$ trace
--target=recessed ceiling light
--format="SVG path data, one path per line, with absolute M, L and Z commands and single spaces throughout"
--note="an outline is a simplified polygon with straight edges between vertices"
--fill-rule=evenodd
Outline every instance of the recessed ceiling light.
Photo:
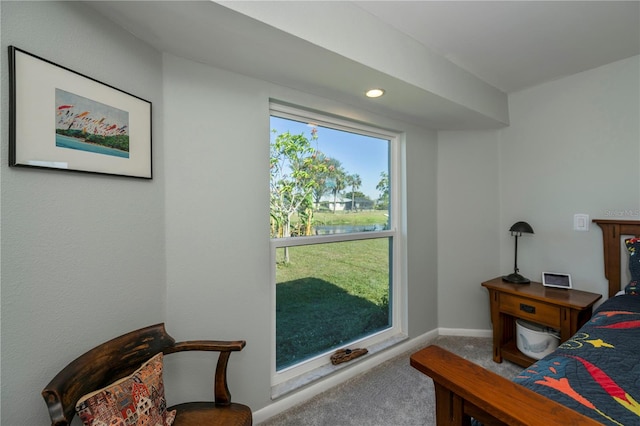
M 384 89 L 376 88 L 375 89 L 371 89 L 365 92 L 365 95 L 370 98 L 374 98 L 381 97 L 385 93 Z

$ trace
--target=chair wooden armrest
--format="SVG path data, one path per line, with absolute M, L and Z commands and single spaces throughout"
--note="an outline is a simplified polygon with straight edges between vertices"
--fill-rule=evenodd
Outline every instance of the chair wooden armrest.
M 241 351 L 246 345 L 246 341 L 221 341 L 195 340 L 176 343 L 165 350 L 164 353 L 166 354 L 184 351 L 190 351 L 194 350 L 203 351 L 215 351 L 220 352 L 215 373 L 214 386 L 214 401 L 217 406 L 227 406 L 231 404 L 231 397 L 227 383 L 227 366 L 230 355 L 232 351 Z
M 252 411 L 247 405 L 232 403 L 227 383 L 227 365 L 231 352 L 242 350 L 246 346 L 246 341 L 223 341 L 203 340 L 187 341 L 177 343 L 166 331 L 163 323 L 130 332 L 99 345 L 81 355 L 69 364 L 55 376 L 42 392 L 53 426 L 68 426 L 75 414 L 75 405 L 82 396 L 111 384 L 115 381 L 131 374 L 152 357 L 161 352 L 165 354 L 195 350 L 219 352 L 214 382 L 214 401 L 186 403 L 168 408 L 177 410 L 174 426 L 191 425 L 252 425 Z
M 195 350 L 202 351 L 216 351 L 220 352 L 227 351 L 241 351 L 246 346 L 246 342 L 241 340 L 239 341 L 226 341 L 204 340 L 194 340 L 192 341 L 187 341 L 175 343 L 170 347 L 165 350 L 165 354 L 178 352 Z
M 556 424 L 565 426 L 576 425 L 584 426 L 599 425 L 596 421 L 467 360 L 433 344 L 413 354 L 410 358 L 410 365 L 433 379 L 436 397 L 436 421 L 438 426 L 469 425 L 471 416 L 486 425 L 512 425 L 545 426 Z

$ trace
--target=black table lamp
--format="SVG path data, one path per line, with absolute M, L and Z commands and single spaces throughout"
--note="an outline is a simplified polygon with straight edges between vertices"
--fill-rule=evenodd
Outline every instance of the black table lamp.
M 534 232 L 531 226 L 525 222 L 521 221 L 514 224 L 510 229 L 511 235 L 515 237 L 515 253 L 514 268 L 514 272 L 506 276 L 501 277 L 503 280 L 508 282 L 520 284 L 526 284 L 531 283 L 529 279 L 524 277 L 518 273 L 519 271 L 517 264 L 517 257 L 518 237 L 522 236 L 523 233 L 528 233 L 533 234 Z

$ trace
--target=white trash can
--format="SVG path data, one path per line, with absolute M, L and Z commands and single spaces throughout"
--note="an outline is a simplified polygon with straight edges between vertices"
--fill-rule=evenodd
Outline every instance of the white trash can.
M 540 359 L 552 352 L 559 346 L 560 337 L 558 332 L 553 329 L 523 320 L 519 319 L 516 322 L 516 338 L 517 348 L 524 354 L 535 359 Z

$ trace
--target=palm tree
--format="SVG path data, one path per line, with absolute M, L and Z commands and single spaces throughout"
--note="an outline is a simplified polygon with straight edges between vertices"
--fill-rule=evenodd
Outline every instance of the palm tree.
M 346 175 L 343 169 L 341 167 L 338 169 L 332 170 L 333 174 L 333 185 L 331 189 L 332 190 L 334 202 L 333 203 L 333 213 L 335 214 L 336 210 L 337 200 L 337 196 L 339 192 L 345 189 L 345 179 Z M 330 168 L 331 170 L 331 165 Z
M 379 198 L 377 202 L 377 209 L 388 209 L 389 205 L 389 196 L 390 182 L 388 172 L 381 172 L 380 176 L 380 180 L 376 187 L 376 188 L 380 193 Z
M 355 203 L 354 205 L 355 199 L 355 191 L 360 188 L 362 184 L 361 177 L 357 174 L 353 174 L 346 177 L 346 181 L 347 185 L 351 186 L 352 191 L 351 202 L 351 211 L 355 211 L 354 209 Z

